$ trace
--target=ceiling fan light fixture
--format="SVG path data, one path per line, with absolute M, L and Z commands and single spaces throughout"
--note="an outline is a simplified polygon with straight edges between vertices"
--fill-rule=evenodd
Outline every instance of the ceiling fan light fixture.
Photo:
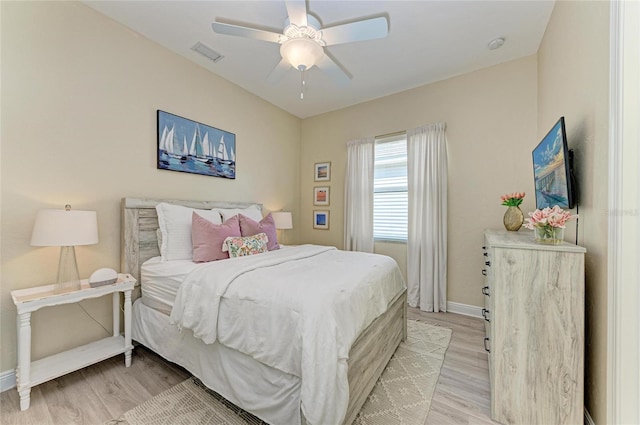
M 320 26 L 319 21 L 310 15 L 307 15 L 308 26 L 299 26 L 290 22 L 289 17 L 285 21 L 285 28 L 281 37 L 280 44 L 289 39 L 302 38 L 308 38 L 313 40 L 322 46 L 326 45 L 322 39 L 322 31 L 319 30 Z
M 284 41 L 280 48 L 281 56 L 296 69 L 301 70 L 309 69 L 314 66 L 324 53 L 323 48 L 318 43 L 311 39 L 307 38 L 294 38 Z

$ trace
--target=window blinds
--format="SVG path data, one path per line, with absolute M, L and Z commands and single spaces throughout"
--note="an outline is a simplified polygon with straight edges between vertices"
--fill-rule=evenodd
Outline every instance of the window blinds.
M 377 139 L 375 145 L 374 188 L 374 239 L 378 240 L 401 241 L 407 241 L 408 206 L 407 183 L 407 153 L 406 134 Z

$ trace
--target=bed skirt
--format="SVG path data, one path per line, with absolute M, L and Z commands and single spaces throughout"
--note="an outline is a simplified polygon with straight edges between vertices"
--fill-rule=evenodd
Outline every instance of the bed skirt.
M 169 324 L 169 316 L 145 305 L 138 299 L 133 306 L 132 338 L 166 359 L 183 367 L 199 379 L 207 386 L 241 408 L 248 411 L 266 422 L 276 424 L 305 424 L 300 407 L 300 378 L 283 372 L 259 362 L 249 356 L 218 343 L 206 344 L 201 340 L 194 337 L 192 331 L 185 329 L 179 331 L 176 326 Z

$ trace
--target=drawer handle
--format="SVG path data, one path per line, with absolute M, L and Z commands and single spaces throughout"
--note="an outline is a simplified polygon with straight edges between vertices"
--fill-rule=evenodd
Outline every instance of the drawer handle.
M 484 270 L 483 268 L 482 273 L 483 276 L 487 276 L 487 272 L 485 268 Z
M 490 296 L 489 289 L 489 288 L 490 287 L 486 286 L 482 288 L 482 294 L 488 296 Z
M 482 315 L 485 321 L 490 322 L 490 319 L 487 318 L 488 313 L 489 315 L 489 310 L 488 310 L 484 308 L 482 310 Z
M 485 337 L 484 340 L 484 346 L 485 352 L 486 350 L 489 354 L 491 352 L 489 346 L 488 348 L 489 337 Z

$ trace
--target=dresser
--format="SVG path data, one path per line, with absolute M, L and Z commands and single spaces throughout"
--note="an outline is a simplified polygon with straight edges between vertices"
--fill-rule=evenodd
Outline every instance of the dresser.
M 492 419 L 505 424 L 583 424 L 584 349 L 584 248 L 566 242 L 558 246 L 535 244 L 532 231 L 511 232 L 496 230 L 485 230 L 484 265 L 485 284 L 482 290 L 485 301 L 484 313 L 486 336 L 484 342 L 489 359 Z

